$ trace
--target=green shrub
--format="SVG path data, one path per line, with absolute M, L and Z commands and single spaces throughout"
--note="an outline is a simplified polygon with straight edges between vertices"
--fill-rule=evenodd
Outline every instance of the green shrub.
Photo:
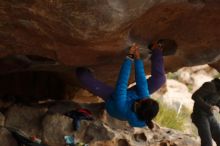
M 193 85 L 192 84 L 188 84 L 187 87 L 188 87 L 188 91 L 191 92 L 193 91 Z
M 184 130 L 185 123 L 188 122 L 188 121 L 190 117 L 190 112 L 184 107 L 183 106 L 180 112 L 178 116 L 177 114 L 177 111 L 173 108 L 169 107 L 165 104 L 164 103 L 160 103 L 160 110 L 155 120 L 158 124 L 164 127 L 170 128 L 182 131 Z
M 213 77 L 215 78 L 220 78 L 220 73 L 218 73 L 218 74 Z
M 169 72 L 167 75 L 167 79 L 172 79 L 177 80 L 178 78 L 178 74 L 177 73 Z

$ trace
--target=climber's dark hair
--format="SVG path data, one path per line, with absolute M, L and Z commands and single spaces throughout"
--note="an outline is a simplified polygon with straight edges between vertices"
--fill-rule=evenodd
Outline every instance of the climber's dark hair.
M 159 105 L 157 101 L 153 99 L 149 98 L 141 100 L 137 101 L 140 102 L 140 106 L 136 109 L 136 113 L 139 120 L 144 121 L 145 121 L 147 126 L 151 129 L 153 128 L 153 124 L 152 120 L 158 113 L 159 109 Z

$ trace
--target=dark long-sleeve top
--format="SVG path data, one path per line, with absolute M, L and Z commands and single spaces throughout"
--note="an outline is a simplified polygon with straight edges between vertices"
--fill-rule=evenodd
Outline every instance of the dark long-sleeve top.
M 219 107 L 220 107 L 220 96 L 216 89 L 215 84 L 212 82 L 206 82 L 192 95 L 192 99 L 195 101 L 193 111 L 193 113 L 205 114 L 208 115 L 212 114 L 210 110 L 211 106 L 215 105 Z

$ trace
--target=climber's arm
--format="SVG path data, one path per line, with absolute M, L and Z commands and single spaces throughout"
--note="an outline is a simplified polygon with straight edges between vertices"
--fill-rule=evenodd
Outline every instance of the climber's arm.
M 201 87 L 192 95 L 192 99 L 196 102 L 194 103 L 197 104 L 200 108 L 209 113 L 210 111 L 211 105 L 206 102 L 205 103 L 204 97 L 207 97 L 210 93 L 211 92 L 213 87 L 212 88 L 212 84 L 209 83 L 211 82 L 207 82 L 203 84 L 202 87 Z
M 149 97 L 148 83 L 147 82 L 145 75 L 144 66 L 142 60 L 138 59 L 136 59 L 135 62 L 135 73 L 136 89 L 137 93 L 140 98 Z
M 135 55 L 134 54 L 138 46 L 134 43 L 130 49 L 129 48 L 129 52 L 121 67 L 120 71 L 116 85 L 114 94 L 114 98 L 117 105 L 121 109 L 123 109 L 125 104 L 127 100 L 127 90 L 129 78 L 130 77 L 131 67 Z
M 126 100 L 127 96 L 127 90 L 128 82 L 130 75 L 131 70 L 132 60 L 128 58 L 127 57 L 124 61 L 124 63 L 122 64 L 118 78 L 115 89 L 114 96 L 115 101 L 119 104 L 123 104 Z

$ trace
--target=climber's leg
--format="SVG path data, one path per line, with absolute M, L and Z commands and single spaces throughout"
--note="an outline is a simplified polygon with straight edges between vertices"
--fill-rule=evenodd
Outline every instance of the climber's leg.
M 162 54 L 162 50 L 158 49 L 160 48 L 156 48 L 152 50 L 151 63 L 151 76 L 147 79 L 149 91 L 150 94 L 152 94 L 156 91 L 164 84 L 166 80 L 164 66 L 164 62 Z M 136 91 L 136 85 L 132 86 L 134 87 L 129 88 L 129 90 L 133 90 L 135 89 Z
M 163 54 L 161 49 L 157 48 L 155 48 L 152 50 L 151 63 L 151 75 L 147 80 L 149 86 L 149 90 L 150 94 L 154 93 L 156 91 L 161 88 L 161 87 L 166 81 L 166 79 L 164 67 L 164 62 L 162 54 Z
M 111 97 L 112 92 L 113 94 L 114 88 L 110 86 L 109 86 L 102 82 L 94 78 L 94 77 L 89 69 L 81 67 L 80 67 L 76 69 L 76 75 L 78 78 L 83 87 L 95 95 L 100 97 L 105 101 L 110 97 Z

